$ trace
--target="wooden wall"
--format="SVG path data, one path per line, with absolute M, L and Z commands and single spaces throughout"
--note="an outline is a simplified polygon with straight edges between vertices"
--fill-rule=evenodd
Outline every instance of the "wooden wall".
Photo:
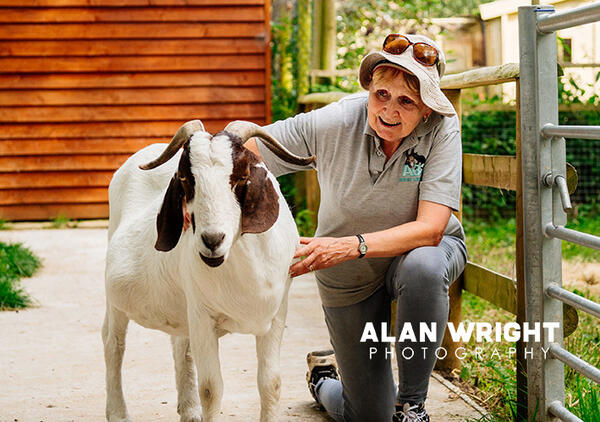
M 168 142 L 182 122 L 195 118 L 201 119 L 209 132 L 219 132 L 230 120 L 243 119 L 265 124 L 270 120 L 269 0 L 19 0 L 0 0 L 0 220 L 28 220 L 51 219 L 61 215 L 71 218 L 104 218 L 108 216 L 107 187 L 113 172 L 134 152 L 150 143 Z

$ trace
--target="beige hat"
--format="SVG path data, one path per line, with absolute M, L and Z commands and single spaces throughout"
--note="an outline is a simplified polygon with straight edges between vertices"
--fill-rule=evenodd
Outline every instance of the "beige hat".
M 371 52 L 363 58 L 360 66 L 359 75 L 359 80 L 362 87 L 368 91 L 372 78 L 372 74 L 376 67 L 383 65 L 390 65 L 399 67 L 415 75 L 420 80 L 420 93 L 422 101 L 431 109 L 443 115 L 452 116 L 456 114 L 454 108 L 450 102 L 440 89 L 440 78 L 443 76 L 445 68 L 445 57 L 440 47 L 432 40 L 422 35 L 407 34 L 406 37 L 413 43 L 423 42 L 432 46 L 438 51 L 438 62 L 436 66 L 425 66 L 413 58 L 413 45 L 409 46 L 402 54 L 393 54 L 382 51 Z

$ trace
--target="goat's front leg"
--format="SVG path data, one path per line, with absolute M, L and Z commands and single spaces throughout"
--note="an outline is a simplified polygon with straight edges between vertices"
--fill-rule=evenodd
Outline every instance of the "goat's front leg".
M 188 337 L 171 336 L 175 365 L 177 392 L 178 390 L 178 401 L 177 410 L 180 417 L 180 422 L 201 422 L 202 416 L 196 381 L 196 372 L 194 366 L 194 362 L 190 350 L 190 341 Z
M 259 392 L 261 399 L 261 405 L 260 422 L 273 422 L 278 420 L 279 401 L 281 388 L 280 365 L 280 349 L 287 312 L 287 291 L 282 301 L 280 308 L 273 321 L 270 329 L 265 335 L 256 337 L 256 347 L 258 363 L 258 368 L 257 379 Z
M 102 332 L 106 369 L 106 389 L 107 393 L 106 410 L 106 417 L 109 422 L 132 422 L 128 414 L 123 394 L 121 369 L 125 347 L 125 340 L 129 319 L 125 314 L 109 304 L 107 306 Z
M 214 320 L 202 309 L 194 309 L 188 308 L 188 314 L 191 350 L 198 373 L 198 389 L 202 406 L 202 422 L 212 422 L 216 420 L 220 412 L 221 402 L 223 391 L 223 382 L 220 367 L 218 344 L 218 338 L 214 324 Z

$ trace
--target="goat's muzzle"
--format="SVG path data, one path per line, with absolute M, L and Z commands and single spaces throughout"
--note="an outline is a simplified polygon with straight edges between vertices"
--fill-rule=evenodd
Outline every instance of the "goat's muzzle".
M 216 257 L 207 257 L 201 254 L 200 255 L 202 260 L 209 266 L 214 268 L 220 266 L 224 261 L 224 256 Z

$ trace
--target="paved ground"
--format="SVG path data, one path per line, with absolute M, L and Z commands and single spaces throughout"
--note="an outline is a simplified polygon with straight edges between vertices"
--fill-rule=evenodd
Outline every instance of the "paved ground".
M 23 285 L 38 303 L 38 307 L 24 311 L 0 313 L 0 422 L 102 421 L 104 417 L 104 365 L 100 330 L 104 313 L 104 290 L 103 279 L 106 229 L 65 229 L 61 230 L 17 230 L 0 232 L 0 241 L 23 242 L 43 259 L 44 267 L 34 278 L 23 280 Z M 291 290 L 289 314 L 282 347 L 283 379 L 280 421 L 329 421 L 314 405 L 305 385 L 305 356 L 308 351 L 329 345 L 314 279 L 308 275 L 296 279 Z M 131 416 L 138 421 L 177 421 L 175 384 L 169 338 L 166 334 L 145 329 L 131 322 L 124 365 L 124 388 Z M 224 421 L 257 421 L 259 401 L 255 382 L 256 368 L 254 341 L 251 336 L 229 335 L 221 339 L 221 358 L 225 387 L 222 412 Z M 479 418 L 479 414 L 456 394 L 432 377 L 427 406 L 433 421 L 463 421 L 466 417 Z

